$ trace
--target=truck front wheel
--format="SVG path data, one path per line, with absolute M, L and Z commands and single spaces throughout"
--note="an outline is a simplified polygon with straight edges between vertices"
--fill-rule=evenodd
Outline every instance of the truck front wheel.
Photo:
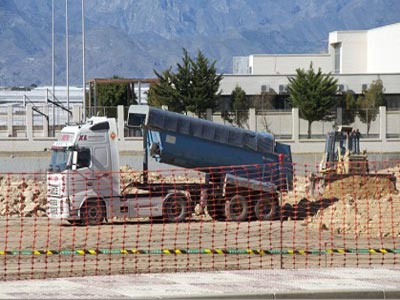
M 182 197 L 170 197 L 164 201 L 163 208 L 163 214 L 164 220 L 168 221 L 169 222 L 181 222 L 185 220 L 188 211 L 186 203 L 186 199 Z
M 103 201 L 100 199 L 91 199 L 86 201 L 85 201 L 80 210 L 81 219 L 83 225 L 96 225 L 101 224 L 105 217 L 105 207 Z

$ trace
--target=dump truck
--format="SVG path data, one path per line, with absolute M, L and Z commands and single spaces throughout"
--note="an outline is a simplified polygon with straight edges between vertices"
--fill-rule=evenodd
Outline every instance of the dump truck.
M 366 180 L 371 180 L 372 184 L 376 178 L 381 178 L 380 182 L 386 182 L 384 186 L 396 189 L 396 178 L 393 174 L 377 173 L 370 173 L 367 150 L 365 149 L 361 150 L 360 143 L 361 134 L 358 129 L 350 126 L 342 126 L 342 125 L 327 134 L 323 157 L 319 165 L 319 169 L 317 174 L 314 173 L 310 175 L 311 190 L 314 195 L 318 189 L 321 194 L 329 184 L 337 180 L 345 179 L 354 176 L 361 176 Z M 348 182 L 352 182 L 350 179 Z
M 140 128 L 143 134 L 143 175 L 140 180 L 133 181 L 128 185 L 136 191 L 132 193 L 121 190 L 118 139 L 115 118 L 93 117 L 82 124 L 68 125 L 62 129 L 57 141 L 51 147 L 52 154 L 47 176 L 48 214 L 50 218 L 65 219 L 74 224 L 98 224 L 114 218 L 162 218 L 167 221 L 176 222 L 182 221 L 191 216 L 196 206 L 216 220 L 242 221 L 256 219 L 268 221 L 277 217 L 279 209 L 279 196 L 281 192 L 292 188 L 293 174 L 290 146 L 276 142 L 270 133 L 259 133 L 180 114 L 144 105 L 132 105 L 128 110 L 127 127 Z M 187 169 L 194 169 L 205 174 L 203 181 L 195 183 L 181 182 L 149 182 L 148 177 L 148 160 L 149 156 L 159 162 Z

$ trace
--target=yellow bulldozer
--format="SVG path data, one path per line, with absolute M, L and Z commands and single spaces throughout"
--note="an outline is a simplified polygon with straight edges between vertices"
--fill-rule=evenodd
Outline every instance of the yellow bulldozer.
M 328 133 L 327 135 L 324 154 L 319 166 L 319 174 L 312 173 L 310 177 L 311 191 L 314 195 L 316 190 L 317 190 L 321 193 L 328 184 L 340 179 L 345 179 L 352 176 L 361 176 L 366 180 L 370 180 L 374 181 L 377 178 L 386 185 L 396 190 L 396 177 L 392 174 L 374 173 L 370 173 L 368 159 L 367 150 L 360 150 L 360 139 L 361 135 L 358 129 L 356 129 L 350 126 L 338 126 L 335 130 Z

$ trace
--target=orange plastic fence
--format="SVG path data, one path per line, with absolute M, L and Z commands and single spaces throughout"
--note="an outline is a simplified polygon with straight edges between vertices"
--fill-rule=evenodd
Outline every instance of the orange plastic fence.
M 322 177 L 315 166 L 299 165 L 223 167 L 203 170 L 187 170 L 183 169 L 152 171 L 147 174 L 125 168 L 118 174 L 82 172 L 72 172 L 68 175 L 34 173 L 14 174 L 2 174 L 0 182 L 0 280 L 152 272 L 206 271 L 211 270 L 276 268 L 321 268 L 338 267 L 393 266 L 399 264 L 400 246 L 398 240 L 400 233 L 400 197 L 396 188 L 399 181 L 400 162 L 369 162 L 369 175 L 340 175 L 327 172 Z M 292 180 L 281 173 L 271 176 L 273 167 L 293 169 L 293 186 L 288 183 Z

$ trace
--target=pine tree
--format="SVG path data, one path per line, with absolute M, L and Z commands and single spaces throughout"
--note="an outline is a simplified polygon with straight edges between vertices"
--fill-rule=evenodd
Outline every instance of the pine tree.
M 311 138 L 311 126 L 314 121 L 319 121 L 321 120 L 328 121 L 333 119 L 332 111 L 336 104 L 335 96 L 337 89 L 337 79 L 334 79 L 330 74 L 323 74 L 320 68 L 316 74 L 311 63 L 309 70 L 299 69 L 296 70 L 298 76 L 294 77 L 288 77 L 289 83 L 289 91 L 290 95 L 289 100 L 292 106 L 299 108 L 300 117 L 308 121 L 308 138 Z
M 172 85 L 175 90 L 174 99 L 171 101 L 177 101 L 182 105 L 177 112 L 187 111 L 187 107 L 191 100 L 193 96 L 192 86 L 193 84 L 193 63 L 186 49 L 183 49 L 184 56 L 183 56 L 181 64 L 177 63 L 177 72 L 171 75 L 171 79 Z M 177 111 L 173 107 L 169 110 Z
M 160 74 L 154 71 L 158 79 L 158 83 L 150 86 L 148 93 L 148 104 L 160 107 L 164 105 L 169 107 L 167 108 L 172 111 L 180 112 L 184 111 L 185 107 L 184 101 L 175 87 L 174 81 L 174 76 L 169 69 L 164 71 Z
M 220 94 L 218 91 L 219 90 L 220 82 L 222 79 L 222 75 L 217 75 L 214 61 L 210 66 L 207 58 L 206 58 L 199 50 L 195 61 L 191 60 L 192 64 L 192 82 L 191 89 L 193 93 L 186 107 L 188 111 L 192 111 L 199 117 L 204 117 L 206 112 L 207 108 L 214 109 L 216 106 L 216 102 Z
M 221 93 L 218 92 L 222 75 L 216 75 L 215 61 L 210 65 L 206 57 L 199 51 L 195 61 L 190 57 L 186 49 L 183 49 L 184 54 L 182 59 L 182 63 L 178 63 L 176 73 L 172 73 L 171 68 L 167 71 L 164 71 L 161 75 L 155 71 L 156 75 L 159 79 L 158 83 L 151 86 L 148 93 L 150 105 L 167 105 L 169 110 L 177 112 L 193 112 L 200 117 L 204 117 L 207 108 L 215 108 L 217 99 Z

